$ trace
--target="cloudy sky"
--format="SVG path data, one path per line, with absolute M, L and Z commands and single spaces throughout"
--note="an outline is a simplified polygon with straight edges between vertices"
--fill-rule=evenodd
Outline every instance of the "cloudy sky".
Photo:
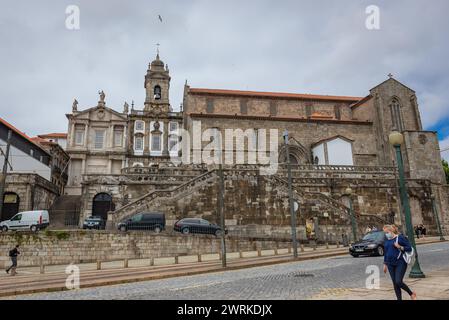
M 105 90 L 107 106 L 121 111 L 125 102 L 135 101 L 136 108 L 141 108 L 144 100 L 143 83 L 148 64 L 156 54 L 156 43 L 160 43 L 161 58 L 169 65 L 172 78 L 171 89 L 171 104 L 176 110 L 182 99 L 183 84 L 186 80 L 193 87 L 365 96 L 369 89 L 386 79 L 390 71 L 400 81 L 417 91 L 424 125 L 427 130 L 438 130 L 442 148 L 449 147 L 449 103 L 445 93 L 449 92 L 449 44 L 447 35 L 449 30 L 449 0 L 426 0 L 366 1 L 362 0 L 280 1 L 247 0 L 231 1 L 200 0 L 196 1 L 87 1 L 65 0 L 43 1 L 0 1 L 0 115 L 30 135 L 67 130 L 66 113 L 71 112 L 72 99 L 77 98 L 80 110 L 96 105 L 99 90 Z M 80 8 L 80 30 L 66 29 L 66 7 L 75 4 Z M 368 30 L 364 24 L 368 16 L 365 11 L 370 4 L 380 8 L 380 30 Z

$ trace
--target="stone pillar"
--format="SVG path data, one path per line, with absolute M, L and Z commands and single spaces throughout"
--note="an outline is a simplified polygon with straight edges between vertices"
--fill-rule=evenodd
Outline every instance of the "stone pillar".
M 168 138 L 169 126 L 169 122 L 163 122 L 163 133 L 161 139 L 162 137 L 162 155 L 165 156 L 169 156 L 168 147 Z
M 89 125 L 85 124 L 84 137 L 83 146 L 87 148 L 88 146 L 88 126 Z
M 80 178 L 82 178 L 82 175 L 85 174 L 86 174 L 86 159 L 84 159 L 86 158 L 82 159 L 82 163 L 81 172 Z
M 68 147 L 70 143 L 70 146 L 74 146 L 75 144 L 75 138 L 76 140 L 75 133 L 75 124 L 72 122 L 71 124 L 70 141 L 67 141 L 67 147 Z
M 112 160 L 110 159 L 106 160 L 108 161 L 107 168 L 107 172 L 108 174 L 112 174 Z

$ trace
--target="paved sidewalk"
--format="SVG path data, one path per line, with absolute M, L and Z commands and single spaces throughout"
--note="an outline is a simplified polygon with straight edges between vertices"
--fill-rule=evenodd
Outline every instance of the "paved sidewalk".
M 150 280 L 222 271 L 285 263 L 294 261 L 291 253 L 288 253 L 287 249 L 279 249 L 279 255 L 270 255 L 270 251 L 262 252 L 262 256 L 258 256 L 257 251 L 244 253 L 242 258 L 234 254 L 233 259 L 229 259 L 227 268 L 223 269 L 217 255 L 207 261 L 197 262 L 189 261 L 188 256 L 183 260 L 179 259 L 178 264 L 170 264 L 170 260 L 155 266 L 141 265 L 142 261 L 129 262 L 128 268 L 123 268 L 123 262 L 111 262 L 107 269 L 96 270 L 96 265 L 88 264 L 80 264 L 80 287 L 83 288 Z M 48 266 L 45 274 L 39 274 L 39 268 L 34 267 L 26 268 L 18 268 L 19 276 L 12 277 L 3 272 L 0 276 L 0 296 L 6 296 L 31 293 L 66 290 L 65 282 L 68 276 L 65 272 L 65 266 Z M 348 247 L 341 247 L 329 246 L 329 250 L 321 246 L 315 251 L 309 248 L 300 253 L 297 261 L 332 257 L 340 255 L 348 255 Z M 419 241 L 420 244 L 435 243 L 439 239 L 431 238 Z
M 380 289 L 374 289 L 358 288 L 354 289 L 342 288 L 325 290 L 311 298 L 311 300 L 397 300 L 394 292 L 392 283 L 389 276 L 381 275 Z M 449 267 L 447 268 L 432 272 L 426 274 L 426 278 L 420 279 L 412 279 L 408 277 L 408 271 L 404 281 L 411 289 L 417 293 L 418 300 L 449 300 Z M 409 296 L 403 290 L 403 300 L 411 300 Z
M 256 252 L 247 252 L 243 258 L 239 258 L 229 259 L 225 270 L 221 267 L 221 261 L 217 259 L 200 262 L 186 262 L 175 264 L 164 264 L 152 266 L 134 267 L 123 268 L 123 264 L 100 270 L 93 270 L 91 264 L 84 265 L 80 265 L 80 288 L 84 288 L 142 281 L 154 280 L 168 278 L 239 269 L 261 266 L 265 266 L 295 261 L 290 253 L 282 253 L 280 248 L 280 255 L 263 256 L 259 257 Z M 66 280 L 68 276 L 65 272 L 65 266 L 58 266 L 58 268 L 44 274 L 39 274 L 37 268 L 24 268 L 26 271 L 18 269 L 18 275 L 14 277 L 8 276 L 5 272 L 0 278 L 0 297 L 23 294 L 43 292 L 60 291 L 67 290 L 66 285 Z M 329 247 L 329 249 L 323 248 L 315 250 L 308 250 L 299 254 L 297 261 L 332 257 L 340 255 L 346 255 L 348 248 L 340 247 L 339 249 Z

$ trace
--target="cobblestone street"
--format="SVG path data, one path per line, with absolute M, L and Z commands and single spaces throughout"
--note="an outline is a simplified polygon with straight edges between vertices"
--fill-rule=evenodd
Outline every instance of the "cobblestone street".
M 348 256 L 321 259 L 297 262 L 239 270 L 142 282 L 69 291 L 18 296 L 9 298 L 18 299 L 220 299 L 309 299 L 318 296 L 322 293 L 340 293 L 353 288 L 364 288 L 367 275 L 365 272 L 368 265 L 377 265 L 382 270 L 383 257 L 373 257 L 353 258 Z M 419 256 L 422 269 L 426 273 L 449 267 L 449 242 L 418 246 Z M 390 276 L 381 273 L 382 280 L 388 280 Z

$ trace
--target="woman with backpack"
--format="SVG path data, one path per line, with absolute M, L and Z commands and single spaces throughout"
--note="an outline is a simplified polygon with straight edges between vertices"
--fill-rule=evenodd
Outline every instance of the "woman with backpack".
M 406 291 L 410 295 L 412 300 L 416 300 L 417 298 L 416 293 L 411 290 L 403 281 L 407 268 L 409 262 L 413 253 L 413 249 L 408 239 L 403 235 L 399 233 L 397 226 L 393 225 L 385 225 L 383 228 L 387 239 L 384 244 L 384 274 L 388 269 L 393 285 L 397 300 L 402 300 L 402 290 Z

